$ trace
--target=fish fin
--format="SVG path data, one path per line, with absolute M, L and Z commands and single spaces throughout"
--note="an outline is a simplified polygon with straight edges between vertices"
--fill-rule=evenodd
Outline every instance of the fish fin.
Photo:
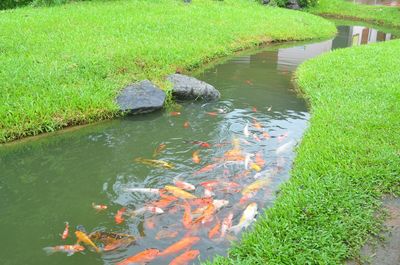
M 50 255 L 56 252 L 57 251 L 53 248 L 55 247 L 44 247 L 43 249 L 47 255 Z

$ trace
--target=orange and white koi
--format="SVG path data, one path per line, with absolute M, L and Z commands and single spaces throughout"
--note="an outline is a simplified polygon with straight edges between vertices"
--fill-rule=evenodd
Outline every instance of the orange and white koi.
M 210 240 L 211 239 L 216 236 L 219 232 L 221 227 L 221 222 L 217 220 L 217 222 L 215 226 L 208 232 L 208 236 Z
M 173 111 L 174 112 L 170 112 L 169 115 L 172 116 L 177 116 L 181 115 L 181 112 Z
M 163 188 L 166 190 L 176 197 L 183 199 L 193 199 L 197 198 L 196 196 L 189 193 L 177 187 L 169 185 L 167 185 Z
M 190 123 L 187 121 L 185 121 L 183 125 L 184 128 L 189 128 L 190 127 Z
M 190 261 L 194 260 L 200 253 L 200 251 L 198 250 L 189 250 L 178 256 L 173 259 L 169 264 L 170 265 L 188 265 Z
M 92 203 L 92 207 L 97 211 L 102 211 L 107 209 L 108 207 L 105 205 L 101 205 L 103 204 L 96 205 L 93 201 Z
M 96 252 L 100 252 L 100 250 L 86 234 L 86 233 L 83 232 L 78 230 L 79 231 L 75 231 L 75 234 L 77 238 L 77 243 L 78 245 L 81 241 L 82 242 L 93 247 L 96 251 Z
M 192 191 L 195 190 L 195 186 L 194 185 L 187 182 L 182 181 L 177 179 L 174 179 L 174 183 L 177 187 L 188 191 Z
M 201 162 L 201 160 L 199 156 L 199 151 L 197 150 L 198 151 L 194 151 L 192 155 L 192 158 L 193 162 L 197 164 Z
M 224 238 L 226 234 L 231 227 L 232 225 L 233 214 L 231 211 L 223 220 L 221 226 L 221 231 L 220 238 Z
M 155 157 L 159 155 L 166 147 L 167 145 L 163 143 L 162 143 L 154 150 L 153 155 L 153 157 Z
M 50 255 L 57 252 L 62 252 L 67 253 L 68 256 L 70 256 L 77 252 L 80 252 L 84 250 L 85 248 L 82 246 L 78 244 L 74 244 L 76 245 L 64 245 L 51 247 L 47 247 L 43 248 L 47 255 Z
M 123 218 L 123 214 L 125 213 L 127 209 L 124 207 L 119 210 L 117 212 L 114 218 L 116 223 L 119 224 L 123 223 L 125 219 Z
M 157 249 L 153 249 L 148 249 L 138 253 L 137 254 L 127 258 L 116 264 L 117 265 L 125 265 L 134 264 L 145 263 L 149 262 L 153 260 L 159 255 L 160 251 Z
M 195 175 L 211 171 L 217 167 L 219 165 L 216 163 L 212 164 L 210 164 L 193 173 Z
M 65 222 L 65 228 L 61 236 L 62 240 L 64 240 L 68 237 L 69 233 L 69 223 L 67 222 Z
M 232 231 L 236 234 L 238 234 L 243 228 L 247 228 L 255 219 L 255 217 L 257 214 L 257 203 L 253 203 L 255 202 L 249 204 L 243 213 L 238 224 L 230 228 L 230 231 Z
M 200 241 L 200 238 L 198 237 L 186 237 L 182 239 L 168 247 L 166 249 L 159 253 L 159 256 L 165 256 L 173 254 L 179 252 L 184 249 L 188 249 L 192 246 L 196 244 Z

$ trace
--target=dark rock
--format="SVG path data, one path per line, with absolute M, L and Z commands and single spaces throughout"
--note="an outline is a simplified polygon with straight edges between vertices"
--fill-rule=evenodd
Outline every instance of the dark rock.
M 143 81 L 130 85 L 121 91 L 116 100 L 117 104 L 118 104 L 121 111 L 126 111 L 131 114 L 146 113 L 154 111 L 162 108 L 165 100 L 166 96 L 165 92 L 156 86 L 148 80 Z
M 299 6 L 298 0 L 288 0 L 287 4 L 286 5 L 287 8 L 290 9 L 299 10 L 300 8 L 300 4 Z
M 264 5 L 268 5 L 270 2 L 270 0 L 263 0 L 260 2 Z
M 168 81 L 170 81 L 173 85 L 172 94 L 175 98 L 183 100 L 195 100 L 199 99 L 206 100 L 216 100 L 220 98 L 220 92 L 211 85 L 199 80 L 192 77 L 187 76 L 179 74 L 173 74 L 168 77 Z

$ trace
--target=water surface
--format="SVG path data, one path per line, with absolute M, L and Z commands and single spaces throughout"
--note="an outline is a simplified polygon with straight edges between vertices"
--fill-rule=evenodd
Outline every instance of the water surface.
M 204 181 L 217 180 L 221 183 L 228 181 L 238 183 L 242 189 L 255 181 L 254 177 L 258 172 L 254 169 L 245 169 L 244 161 L 232 162 L 220 160 L 234 147 L 231 141 L 240 141 L 240 153 L 256 155 L 266 162 L 261 166 L 261 178 L 269 178 L 270 183 L 258 191 L 255 196 L 244 203 L 238 203 L 243 195 L 238 191 L 215 190 L 214 198 L 229 200 L 229 204 L 217 212 L 213 221 L 189 232 L 202 239 L 193 248 L 201 251 L 201 259 L 211 258 L 217 254 L 225 255 L 232 240 L 241 237 L 232 234 L 220 240 L 209 239 L 207 234 L 217 221 L 227 216 L 231 211 L 234 215 L 233 224 L 237 224 L 244 209 L 251 202 L 256 202 L 259 208 L 267 208 L 271 206 L 281 183 L 287 180 L 294 156 L 293 147 L 299 142 L 306 127 L 309 115 L 306 102 L 293 91 L 292 73 L 300 63 L 329 50 L 391 39 L 391 35 L 363 27 L 339 26 L 339 35 L 333 40 L 292 47 L 274 47 L 248 55 L 238 56 L 203 72 L 198 78 L 212 84 L 221 91 L 222 97 L 220 101 L 211 103 L 183 103 L 178 117 L 166 112 L 155 113 L 105 122 L 73 131 L 41 138 L 37 140 L 0 147 L 0 227 L 1 241 L 0 264 L 112 264 L 138 252 L 151 247 L 162 250 L 183 237 L 188 232 L 182 225 L 183 210 L 179 201 L 164 209 L 165 213 L 158 215 L 147 213 L 127 218 L 123 224 L 115 224 L 114 214 L 123 206 L 133 211 L 159 198 L 155 195 L 126 192 L 125 188 L 136 187 L 161 188 L 172 183 L 176 177 L 196 185 L 196 190 L 192 194 L 203 198 L 205 190 L 199 184 Z M 74 227 L 81 224 L 89 231 L 102 230 L 133 234 L 137 239 L 136 244 L 108 253 L 97 254 L 87 249 L 84 254 L 77 253 L 71 257 L 58 253 L 47 257 L 41 248 L 48 246 L 71 244 L 75 242 Z M 155 157 L 176 166 L 172 169 L 158 168 L 134 162 L 135 157 L 152 158 L 155 150 L 162 143 L 167 147 Z M 178 235 L 172 239 L 155 240 L 157 233 L 164 229 L 178 231 Z M 62 242 L 59 235 L 63 231 L 65 220 L 71 224 L 70 238 Z M 91 206 L 92 202 L 106 204 L 108 209 L 98 214 Z M 195 174 L 198 170 L 209 164 L 218 164 L 213 170 L 202 174 Z M 168 264 L 174 255 L 155 260 L 152 264 Z M 198 151 L 202 162 L 197 164 L 192 161 L 193 151 Z M 203 141 L 210 144 L 210 148 L 202 148 L 191 141 Z M 288 142 L 291 148 L 277 153 L 277 149 Z M 246 124 L 249 129 L 249 136 L 243 135 Z M 189 122 L 189 128 L 184 127 L 184 122 Z

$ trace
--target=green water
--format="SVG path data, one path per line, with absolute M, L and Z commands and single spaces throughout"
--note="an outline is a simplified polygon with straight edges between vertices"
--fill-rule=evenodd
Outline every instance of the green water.
M 221 91 L 222 97 L 220 101 L 211 103 L 182 103 L 181 116 L 171 116 L 167 111 L 110 121 L 68 132 L 54 134 L 36 140 L 8 145 L 0 147 L 0 264 L 112 264 L 150 247 L 162 250 L 183 237 L 187 232 L 182 225 L 183 210 L 179 207 L 166 208 L 164 214 L 154 215 L 148 213 L 131 218 L 127 217 L 123 224 L 117 225 L 114 220 L 115 213 L 122 207 L 137 209 L 155 200 L 159 196 L 125 192 L 125 188 L 135 187 L 162 188 L 178 177 L 197 186 L 194 195 L 203 197 L 203 190 L 199 183 L 210 180 L 234 181 L 245 187 L 254 181 L 255 170 L 245 177 L 234 177 L 245 171 L 243 163 L 220 163 L 213 171 L 202 174 L 192 174 L 206 165 L 214 163 L 232 148 L 232 138 L 240 139 L 241 152 L 251 154 L 260 153 L 266 163 L 261 172 L 274 170 L 270 184 L 248 202 L 257 202 L 259 209 L 271 206 L 281 183 L 287 180 L 294 156 L 293 149 L 277 154 L 276 149 L 286 143 L 299 143 L 309 118 L 306 102 L 295 93 L 291 80 L 293 71 L 302 61 L 334 48 L 354 44 L 353 27 L 341 27 L 339 36 L 336 40 L 288 48 L 276 47 L 250 55 L 238 56 L 205 71 L 197 77 L 212 84 Z M 87 231 L 102 230 L 127 233 L 137 237 L 136 244 L 114 251 L 100 254 L 89 250 L 68 257 L 63 252 L 47 256 L 41 248 L 49 246 L 74 244 L 76 240 L 73 232 L 77 225 L 83 225 Z M 202 238 L 193 248 L 201 251 L 201 260 L 211 258 L 217 254 L 225 255 L 233 236 L 218 241 L 208 239 L 207 232 L 215 225 L 215 218 L 212 223 L 203 225 L 198 231 L 191 231 L 193 235 Z M 214 199 L 229 199 L 229 204 L 214 215 L 221 220 L 230 212 L 234 213 L 233 224 L 237 224 L 243 211 L 247 204 L 239 204 L 241 193 L 216 192 Z M 173 169 L 158 168 L 134 162 L 137 157 L 152 158 L 153 152 L 162 142 L 167 148 L 155 157 L 175 165 Z M 155 240 L 155 236 L 159 230 L 168 228 L 180 232 L 174 239 Z M 70 238 L 62 242 L 59 234 L 63 232 L 65 220 L 71 224 Z M 106 204 L 109 209 L 99 213 L 92 208 L 92 202 Z M 253 126 L 254 118 L 272 138 L 264 139 L 260 130 Z M 192 163 L 192 152 L 200 150 L 201 164 Z M 174 255 L 156 260 L 150 264 L 168 264 Z M 211 148 L 202 148 L 189 142 L 197 140 L 209 143 Z M 247 138 L 242 130 L 248 124 L 251 135 Z M 145 225 L 150 219 L 156 224 L 153 229 Z M 184 121 L 190 122 L 190 128 L 183 128 Z M 210 116 L 206 112 L 218 112 L 217 116 Z

